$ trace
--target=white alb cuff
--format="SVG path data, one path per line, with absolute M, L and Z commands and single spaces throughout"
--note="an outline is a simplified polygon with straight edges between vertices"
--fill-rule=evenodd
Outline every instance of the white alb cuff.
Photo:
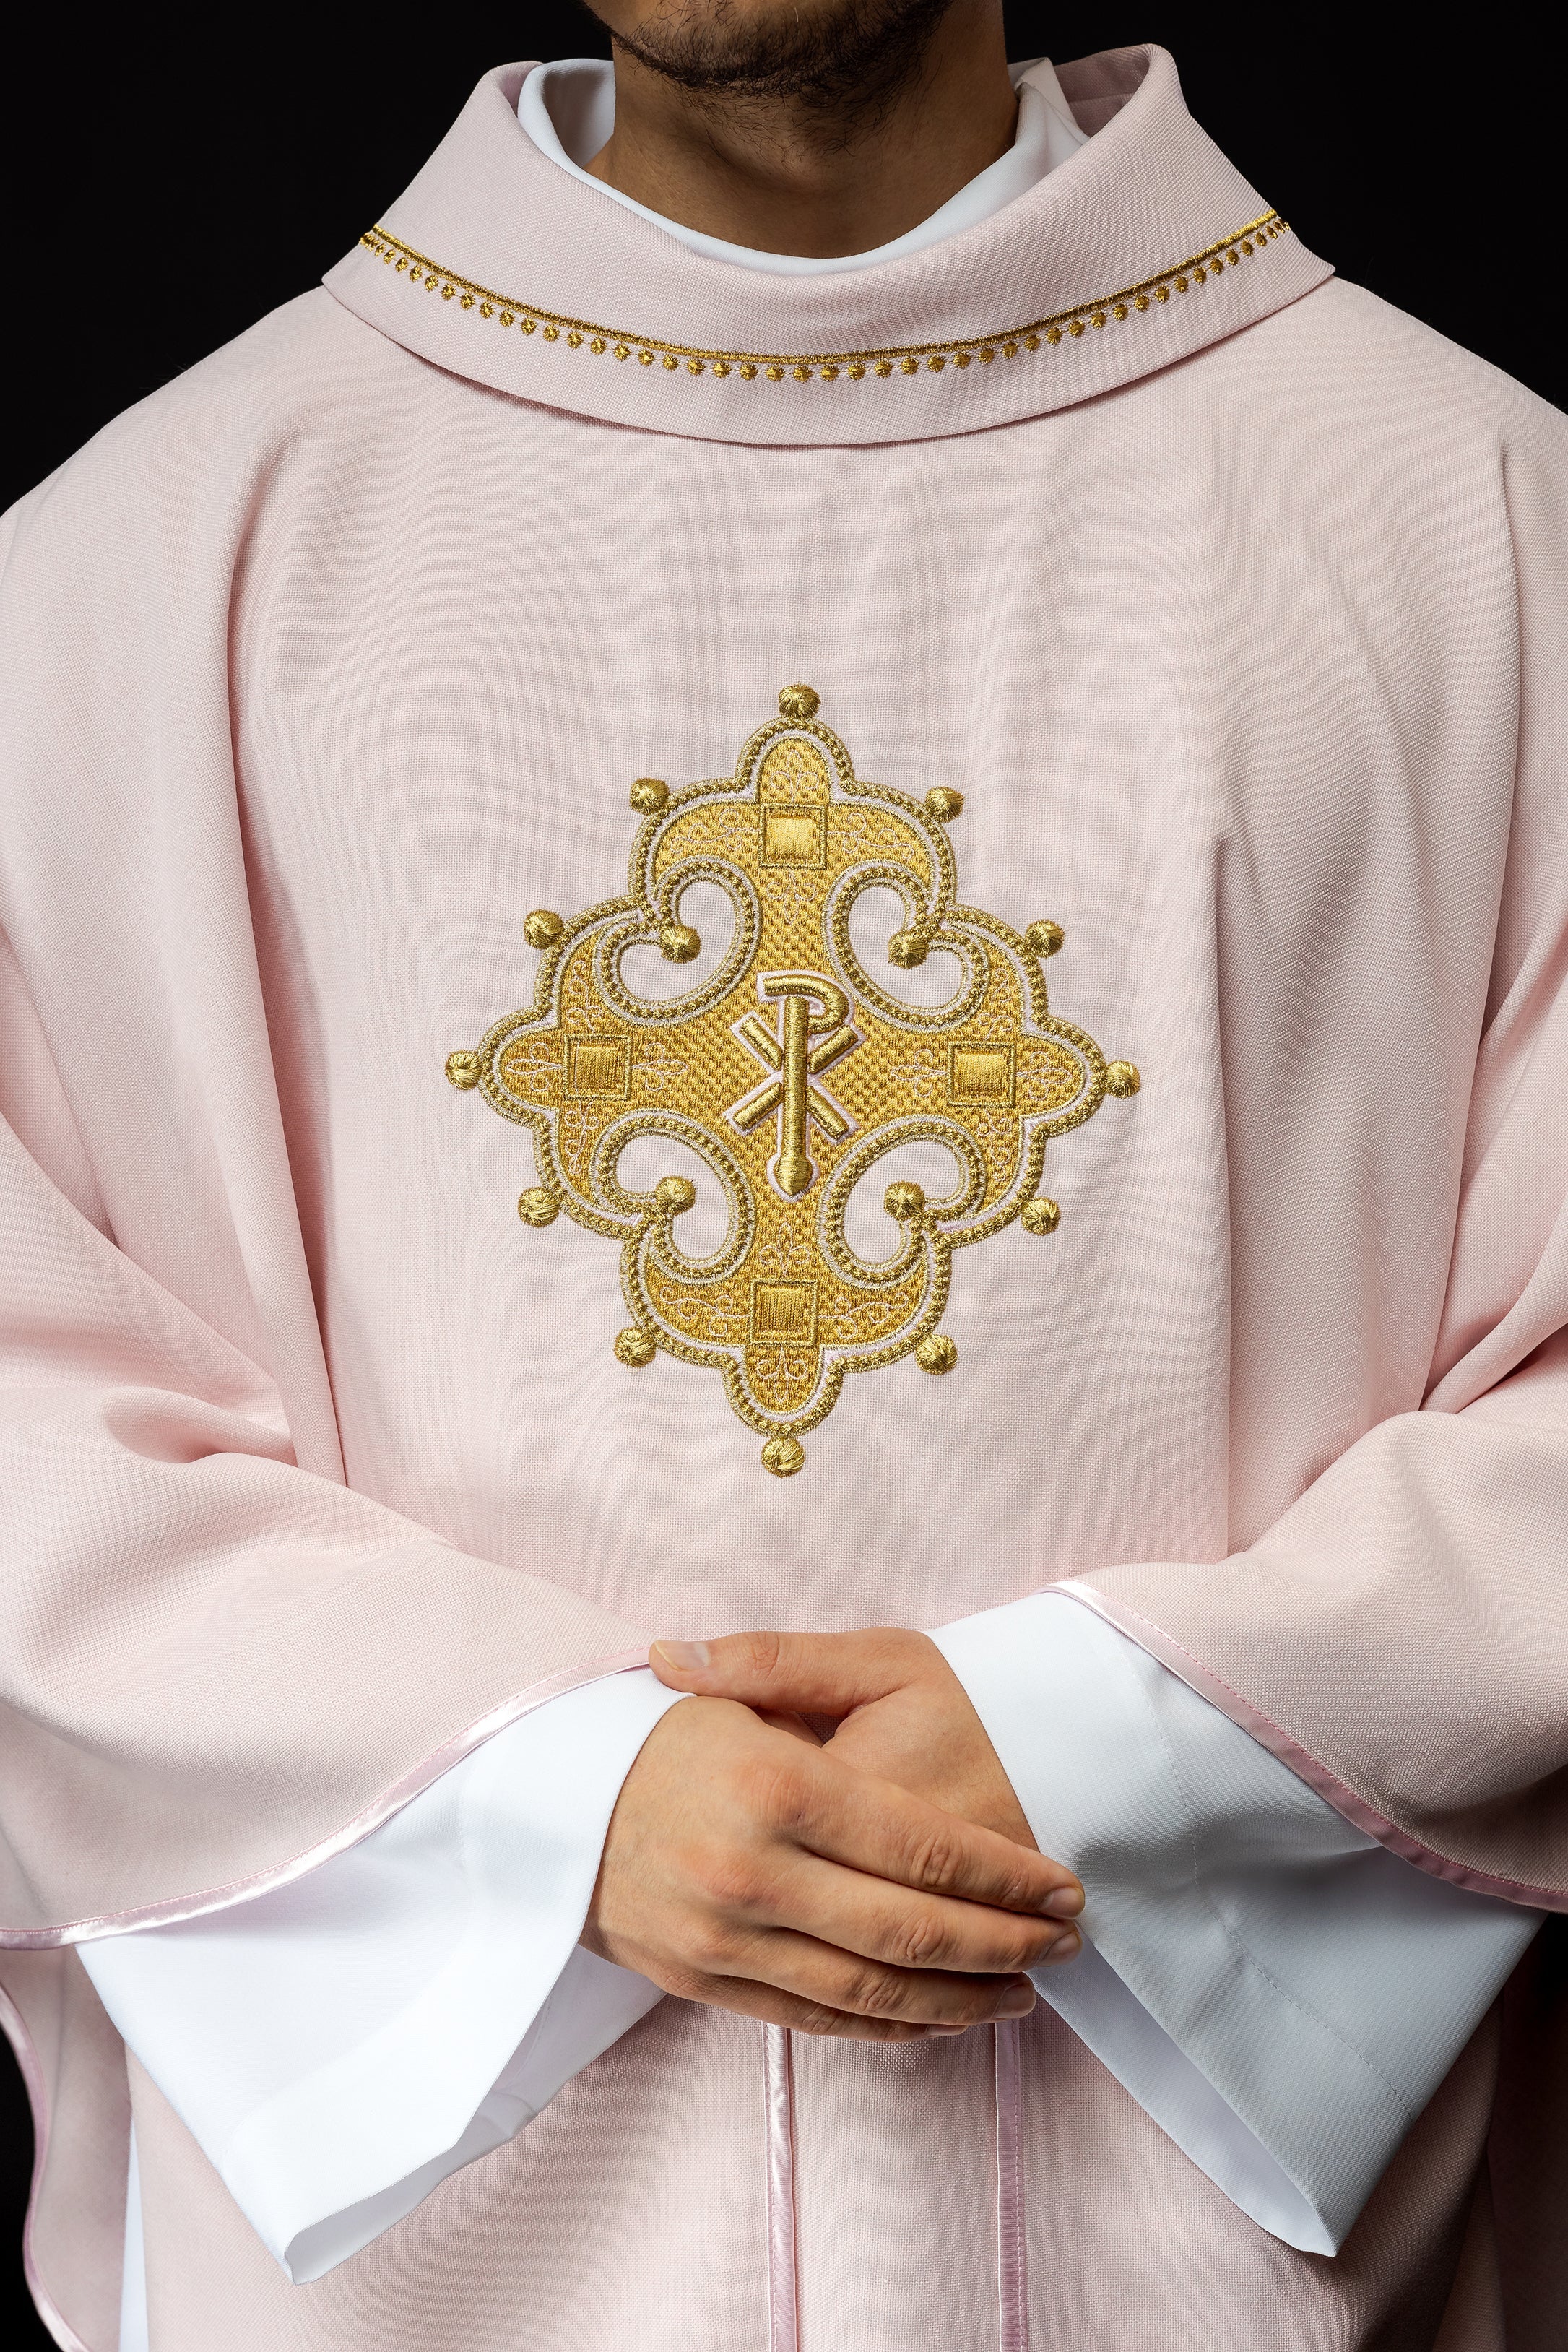
M 1035 1974 L 1038 1990 L 1162 2128 L 1239 2209 L 1287 2244 L 1321 2254 L 1337 2251 L 1411 2125 L 1450 2068 L 1536 1932 L 1542 1915 L 1448 1885 L 1413 1867 L 1355 1829 L 1284 1765 L 1121 1633 L 1065 1594 L 1047 1593 L 957 1622 L 934 1635 L 978 1712 L 1041 1849 L 1080 1874 L 1086 1890 L 1083 1958 Z
M 210 1916 L 84 1945 L 79 1955 L 119 2032 L 206 2153 L 269 2251 L 297 2282 L 316 2279 L 402 2218 L 450 2173 L 516 2135 L 563 2085 L 659 2000 L 658 1988 L 579 1947 L 611 1816 L 624 1779 L 653 1727 L 679 1698 L 644 1669 L 605 1676 L 539 1706 L 476 1750 L 368 1839 L 294 1884 Z

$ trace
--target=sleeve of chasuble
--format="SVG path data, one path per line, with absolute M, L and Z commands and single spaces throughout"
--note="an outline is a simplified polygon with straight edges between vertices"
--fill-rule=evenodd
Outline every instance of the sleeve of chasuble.
M 1520 594 L 1519 757 L 1511 830 L 1454 1205 L 1448 1287 L 1423 1393 L 1324 1463 L 1281 1514 L 1215 1562 L 1159 1560 L 1100 1569 L 939 1636 L 985 1718 L 1043 1845 L 1080 1869 L 1089 1893 L 1090 1971 L 1057 1970 L 1044 1990 L 1103 2056 L 1134 2048 L 1124 1991 L 1277 2159 L 1338 2240 L 1546 1911 L 1568 1909 L 1568 563 L 1562 468 L 1510 475 Z M 1272 1234 L 1310 1227 L 1322 1210 L 1312 1169 L 1270 1169 L 1266 1116 L 1233 1139 L 1237 1164 L 1274 1184 Z M 1145 2054 L 1166 2119 L 1181 2067 L 1153 2043 Z M 1217 2102 L 1204 2127 L 1216 2148 L 1231 2128 Z
M 89 557 L 29 568 L 0 537 L 0 766 L 6 817 L 0 833 L 0 1946 L 43 1948 L 205 1911 L 298 1876 L 371 1830 L 486 1739 L 556 1694 L 644 1658 L 652 1633 L 574 1588 L 526 1523 L 506 1531 L 507 1556 L 487 1556 L 348 1486 L 263 986 L 234 767 L 224 587 L 191 589 L 188 646 L 161 696 L 140 681 L 144 647 L 94 614 Z
M 0 1139 L 0 1486 L 6 1571 L 0 1662 L 0 1944 L 43 1948 L 209 1911 L 298 1877 L 375 1827 L 475 1748 L 557 1694 L 644 1659 L 649 1633 L 546 1577 L 478 1558 L 346 1486 L 321 1449 L 321 1414 L 312 1410 L 317 1462 L 303 1468 L 280 1382 L 149 1275 L 99 1225 L 91 1172 L 0 938 L 0 1016 L 6 1027 Z

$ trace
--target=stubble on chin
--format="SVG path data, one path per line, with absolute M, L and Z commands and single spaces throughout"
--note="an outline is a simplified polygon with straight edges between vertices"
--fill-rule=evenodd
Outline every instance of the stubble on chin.
M 919 72 L 933 34 L 954 0 L 667 0 L 629 32 L 612 32 L 615 45 L 649 69 L 698 96 L 791 101 L 825 118 L 850 109 L 862 124 L 867 112 L 889 106 Z

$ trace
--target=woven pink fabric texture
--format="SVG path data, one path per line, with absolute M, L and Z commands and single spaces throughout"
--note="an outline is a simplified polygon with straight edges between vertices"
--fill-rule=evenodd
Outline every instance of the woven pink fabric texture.
M 672 1633 L 946 1621 L 1068 1578 L 1208 1678 L 1423 1858 L 1561 1902 L 1567 1887 L 1561 1529 L 1568 1508 L 1564 1169 L 1563 423 L 1527 393 L 1347 285 L 1283 230 L 1162 302 L 959 369 L 740 379 L 502 327 L 470 285 L 674 345 L 812 353 L 988 337 L 1171 273 L 1268 210 L 1186 117 L 1171 60 L 1139 50 L 1063 71 L 1091 142 L 1024 199 L 954 242 L 846 281 L 756 279 L 700 258 L 547 165 L 510 115 L 520 68 L 492 77 L 383 228 L 438 265 L 434 289 L 372 249 L 120 421 L 11 515 L 5 542 L 0 994 L 3 1588 L 0 1916 L 20 1943 L 206 1903 L 332 1845 L 521 1697 Z M 955 1260 L 948 1378 L 904 1363 L 852 1381 L 793 1480 L 770 1479 L 713 1372 L 619 1364 L 616 1250 L 566 1218 L 535 1233 L 514 1208 L 537 1176 L 528 1136 L 444 1082 L 444 1058 L 533 992 L 528 910 L 578 911 L 623 888 L 632 779 L 722 776 L 791 680 L 810 681 L 865 777 L 967 794 L 952 835 L 967 905 L 1065 927 L 1051 1000 L 1144 1078 L 1047 1154 L 1059 1233 L 1005 1232 Z M 759 2068 L 754 2027 L 666 2002 L 527 2130 L 318 2287 L 286 2283 L 149 2083 L 132 2071 L 157 2352 L 500 2352 L 525 2333 L 540 2352 L 761 2352 L 768 2332 Z M 1489 2024 L 1418 2125 L 1341 2258 L 1293 2255 L 1237 2216 L 1050 2016 L 1019 2035 L 1033 2352 L 1098 2339 L 1135 2352 L 1432 2346 L 1456 2276 L 1469 2283 L 1441 2352 L 1485 2352 L 1498 2281 L 1479 2177 L 1502 2044 Z M 990 2037 L 902 2053 L 794 2045 L 801 2352 L 989 2352 L 996 2340 L 995 2124 Z M 54 2112 L 32 2242 L 63 2329 L 112 2352 L 128 2092 L 122 2060 L 68 1951 L 16 1949 L 2 1968 Z

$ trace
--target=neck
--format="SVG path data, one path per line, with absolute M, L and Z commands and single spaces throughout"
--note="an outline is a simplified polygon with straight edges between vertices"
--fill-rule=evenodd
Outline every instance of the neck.
M 651 210 L 717 239 L 762 250 L 827 258 L 873 250 L 915 226 L 1009 148 L 1016 132 L 1017 102 L 1008 73 L 1000 9 L 993 0 L 955 0 L 935 27 L 915 68 L 893 87 L 823 106 L 809 98 L 747 89 L 693 90 L 650 67 L 614 42 L 616 124 L 611 140 L 587 167 L 593 175 Z

